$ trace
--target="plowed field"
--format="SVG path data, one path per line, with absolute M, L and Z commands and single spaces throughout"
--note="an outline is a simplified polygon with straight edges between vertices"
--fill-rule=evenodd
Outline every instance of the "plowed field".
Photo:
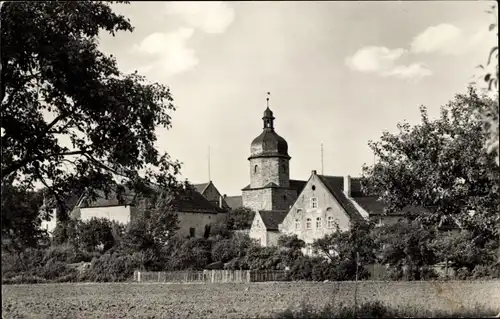
M 354 282 L 328 283 L 282 283 L 223 284 L 143 284 L 131 283 L 83 284 L 2 285 L 2 318 L 9 318 L 236 318 L 269 317 L 275 312 L 297 307 L 304 301 L 316 307 L 320 307 L 328 303 L 353 302 Z M 481 306 L 492 308 L 500 305 L 500 281 L 479 282 L 360 282 L 358 288 L 358 300 L 379 300 L 393 307 L 415 307 L 428 310 L 454 310 Z

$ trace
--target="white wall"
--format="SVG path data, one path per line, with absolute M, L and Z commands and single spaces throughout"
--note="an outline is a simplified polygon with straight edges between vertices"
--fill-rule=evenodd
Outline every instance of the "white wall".
M 82 208 L 80 209 L 81 217 L 81 221 L 89 221 L 92 217 L 101 218 L 106 218 L 124 224 L 130 223 L 131 213 L 131 206 L 111 206 L 109 207 L 102 207 Z

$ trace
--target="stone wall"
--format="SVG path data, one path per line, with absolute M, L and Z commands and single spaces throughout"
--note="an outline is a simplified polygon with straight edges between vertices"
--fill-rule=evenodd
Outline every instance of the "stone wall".
M 250 159 L 250 184 L 251 188 L 258 188 L 266 186 L 270 182 L 274 183 L 279 186 L 285 187 L 289 187 L 289 164 L 287 159 L 283 158 L 278 158 L 265 157 L 261 158 L 254 158 Z
M 272 189 L 268 188 L 266 189 L 244 190 L 242 193 L 242 202 L 244 207 L 247 207 L 255 211 L 266 210 L 272 210 Z
M 193 213 L 189 212 L 178 212 L 179 225 L 179 229 L 177 233 L 182 236 L 190 236 L 190 229 L 194 227 L 195 233 L 195 237 L 203 237 L 205 232 L 205 227 L 213 223 L 217 223 L 220 219 L 225 217 L 225 215 L 221 214 L 194 213 Z

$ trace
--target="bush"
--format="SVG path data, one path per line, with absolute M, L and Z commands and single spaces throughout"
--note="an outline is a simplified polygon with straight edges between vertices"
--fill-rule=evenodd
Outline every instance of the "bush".
M 142 256 L 138 256 L 139 253 L 131 255 L 120 255 L 116 253 L 111 254 L 105 254 L 98 258 L 93 259 L 89 268 L 81 278 L 84 279 L 96 282 L 115 282 L 128 280 L 132 277 L 135 270 L 143 267 L 141 258 Z
M 65 244 L 56 246 L 52 246 L 47 249 L 45 253 L 44 259 L 44 263 L 50 260 L 53 260 L 69 264 L 83 262 L 90 262 L 93 257 L 99 256 L 99 254 L 93 253 L 89 253 L 81 250 L 77 248 L 71 244 Z
M 238 242 L 233 239 L 222 239 L 213 243 L 212 250 L 212 261 L 220 261 L 225 263 L 239 256 L 240 251 L 238 245 L 237 247 Z
M 495 264 L 493 265 L 488 266 L 482 265 L 477 265 L 472 272 L 472 278 L 475 279 L 496 279 L 500 278 L 500 266 L 499 264 Z
M 58 261 L 54 259 L 50 259 L 40 270 L 38 273 L 39 276 L 44 278 L 49 281 L 63 278 L 68 276 L 72 278 L 77 274 L 76 270 L 70 267 L 65 263 Z

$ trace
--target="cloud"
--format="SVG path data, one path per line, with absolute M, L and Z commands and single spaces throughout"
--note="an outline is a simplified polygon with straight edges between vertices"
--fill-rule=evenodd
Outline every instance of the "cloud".
M 346 64 L 352 69 L 361 72 L 372 73 L 387 77 L 395 77 L 407 79 L 419 79 L 432 74 L 432 72 L 422 63 L 415 63 L 407 65 L 401 64 L 397 64 L 398 60 L 407 52 L 401 48 L 395 49 L 391 49 L 384 47 L 370 46 L 359 49 L 353 56 L 346 58 Z
M 167 14 L 176 15 L 180 16 L 187 24 L 194 28 L 197 28 L 206 33 L 224 33 L 234 20 L 234 10 L 225 2 L 220 1 L 212 2 L 187 2 L 179 1 L 177 2 L 170 2 L 166 3 L 166 10 Z
M 461 29 L 451 24 L 443 24 L 429 27 L 421 33 L 414 37 L 410 45 L 410 50 L 414 53 L 438 53 L 442 55 L 458 55 L 466 53 L 474 49 L 486 41 L 491 40 L 488 37 L 492 38 L 492 35 L 487 28 L 484 28 L 475 33 L 469 34 L 464 33 Z
M 458 52 L 463 50 L 464 46 L 463 40 L 464 36 L 461 30 L 456 26 L 449 24 L 440 24 L 440 25 L 428 27 L 428 28 L 414 38 L 410 45 L 412 53 L 429 53 L 438 52 L 442 54 L 455 54 Z
M 415 63 L 408 65 L 399 65 L 395 66 L 392 70 L 388 71 L 383 75 L 387 76 L 393 76 L 405 79 L 419 79 L 428 76 L 432 75 L 432 71 L 423 63 Z
M 186 71 L 196 66 L 200 62 L 195 51 L 187 46 L 188 40 L 192 37 L 194 30 L 191 28 L 179 28 L 178 30 L 168 33 L 161 33 L 159 32 L 151 34 L 142 40 L 139 45 L 134 46 L 134 51 L 147 57 L 150 62 L 137 70 L 141 72 L 147 72 L 153 69 L 161 72 L 163 76 L 169 76 Z

